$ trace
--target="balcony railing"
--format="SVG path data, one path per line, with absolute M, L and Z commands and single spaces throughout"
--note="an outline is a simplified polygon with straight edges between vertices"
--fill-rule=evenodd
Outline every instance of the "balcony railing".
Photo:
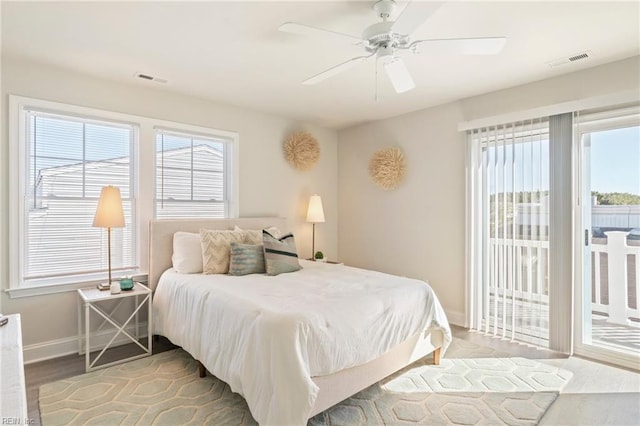
M 607 244 L 591 244 L 592 256 L 592 311 L 608 315 L 608 322 L 616 324 L 627 325 L 634 320 L 640 320 L 640 293 L 638 289 L 638 283 L 640 276 L 640 246 L 628 246 L 627 241 L 627 232 L 611 231 L 605 233 L 607 240 Z M 606 267 L 606 274 L 601 270 Z M 607 292 L 604 298 L 603 290 Z
M 487 313 L 500 316 L 499 322 L 504 322 L 505 328 L 518 331 L 516 311 L 505 310 L 505 315 L 499 315 L 504 301 L 523 307 L 522 311 L 528 318 L 529 323 L 532 318 L 526 312 L 536 306 L 542 306 L 544 312 L 548 311 L 548 266 L 546 262 L 549 245 L 548 241 L 532 240 L 517 240 L 493 238 L 490 240 L 489 267 L 489 280 L 491 284 L 487 290 L 492 300 L 497 300 L 495 307 L 489 306 Z M 592 244 L 592 312 L 600 316 L 607 316 L 607 323 L 640 326 L 640 292 L 638 288 L 640 279 L 640 246 L 631 246 L 626 243 L 627 232 L 612 231 L 604 233 L 607 237 L 603 244 Z M 539 333 L 529 333 L 542 338 L 546 330 L 542 330 L 548 323 L 544 321 L 538 324 Z M 485 318 L 493 323 L 494 319 Z

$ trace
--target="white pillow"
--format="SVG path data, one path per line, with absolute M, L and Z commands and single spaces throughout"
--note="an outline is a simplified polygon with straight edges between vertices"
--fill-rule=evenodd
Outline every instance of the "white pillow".
M 199 233 L 175 232 L 173 238 L 173 252 L 172 259 L 173 267 L 177 272 L 186 274 L 199 273 L 203 273 L 203 264 L 201 238 Z

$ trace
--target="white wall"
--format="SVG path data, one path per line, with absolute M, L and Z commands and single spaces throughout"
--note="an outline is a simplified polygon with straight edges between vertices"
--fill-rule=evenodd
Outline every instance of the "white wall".
M 309 196 L 315 193 L 321 194 L 327 222 L 317 225 L 316 247 L 322 250 L 331 258 L 337 258 L 337 228 L 338 212 L 337 189 L 337 131 L 262 113 L 229 106 L 220 105 L 204 100 L 155 89 L 153 83 L 144 82 L 128 84 L 104 80 L 33 62 L 23 58 L 2 56 L 2 144 L 0 148 L 0 281 L 2 289 L 8 289 L 8 243 L 9 184 L 8 179 L 8 151 L 8 95 L 12 94 L 72 104 L 236 132 L 240 134 L 240 187 L 239 206 L 240 216 L 247 217 L 265 215 L 287 217 L 291 232 L 295 233 L 299 253 L 303 258 L 311 255 L 311 225 L 305 222 L 306 209 Z M 0 297 L 2 313 L 22 313 L 23 339 L 28 359 L 29 347 L 36 348 L 54 340 L 69 342 L 77 333 L 76 313 L 77 297 L 75 292 L 13 299 L 3 292 Z M 307 130 L 313 133 L 319 142 L 321 150 L 320 160 L 312 171 L 300 172 L 290 167 L 283 158 L 282 141 L 293 130 Z M 154 189 L 141 187 L 140 192 Z
M 635 57 L 595 68 L 492 93 L 346 129 L 339 131 L 339 251 L 341 260 L 352 265 L 428 280 L 436 292 L 453 323 L 465 324 L 465 133 L 457 131 L 457 123 L 629 90 L 640 92 L 640 59 Z M 404 151 L 408 165 L 408 172 L 404 183 L 394 191 L 386 192 L 375 187 L 368 175 L 368 160 L 377 149 L 392 145 L 398 146 Z

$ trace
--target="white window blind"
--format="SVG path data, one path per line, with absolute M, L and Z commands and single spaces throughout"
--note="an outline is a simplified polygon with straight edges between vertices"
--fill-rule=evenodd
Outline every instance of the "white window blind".
M 137 269 L 135 197 L 133 191 L 134 163 L 131 159 L 137 130 L 133 125 L 31 110 L 23 110 L 25 126 L 25 167 L 23 203 L 22 268 L 22 282 L 28 285 L 50 282 L 78 281 L 79 276 L 101 279 L 107 273 L 107 236 L 104 229 L 91 227 L 102 186 L 113 185 L 121 190 L 126 227 L 112 229 L 112 269 L 116 271 Z
M 215 217 L 229 217 L 229 188 L 227 140 L 223 139 L 162 129 L 156 129 L 156 162 L 155 217 L 160 218 Z
M 468 202 L 470 209 L 468 220 L 469 225 L 470 259 L 469 287 L 471 295 L 471 328 L 493 335 L 530 342 L 548 347 L 549 331 L 549 126 L 547 118 L 472 130 L 468 132 L 469 160 L 469 185 Z

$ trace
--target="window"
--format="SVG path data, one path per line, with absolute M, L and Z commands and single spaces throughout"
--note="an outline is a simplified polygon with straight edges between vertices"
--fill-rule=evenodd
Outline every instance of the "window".
M 156 218 L 213 217 L 229 217 L 228 180 L 228 155 L 229 151 L 226 147 L 229 141 L 222 138 L 182 133 L 170 130 L 156 129 L 155 202 L 155 214 Z
M 238 213 L 238 182 L 237 133 L 138 116 L 11 95 L 9 95 L 10 211 L 9 293 L 13 298 L 71 290 L 107 279 L 108 261 L 107 230 L 91 227 L 102 187 L 112 185 L 120 188 L 127 227 L 111 229 L 112 269 L 114 279 L 127 275 L 139 274 L 138 279 L 143 280 L 147 269 L 148 221 L 154 218 L 195 217 L 235 217 Z
M 102 275 L 107 268 L 107 238 L 104 229 L 91 227 L 102 186 L 113 185 L 121 190 L 126 227 L 112 229 L 112 267 L 113 271 L 137 269 L 135 197 L 133 180 L 135 169 L 132 154 L 136 137 L 136 127 L 130 124 L 27 109 L 23 109 L 24 134 L 23 179 L 22 233 L 21 250 L 22 254 L 21 281 L 28 285 L 54 281 L 77 280 L 81 276 Z

